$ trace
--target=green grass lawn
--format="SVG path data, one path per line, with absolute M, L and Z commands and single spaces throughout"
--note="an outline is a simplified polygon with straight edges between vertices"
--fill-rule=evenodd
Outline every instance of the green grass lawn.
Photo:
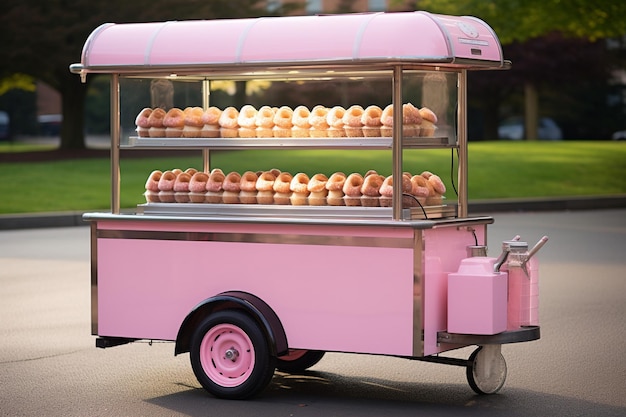
M 498 141 L 469 143 L 469 199 L 487 199 L 626 194 L 626 142 L 591 141 L 531 142 Z M 110 206 L 110 163 L 108 158 L 38 162 L 4 162 L 0 164 L 0 214 L 19 213 L 108 210 Z M 307 150 L 263 151 L 212 152 L 212 166 L 228 171 L 262 170 L 276 168 L 294 173 L 302 171 L 311 175 L 317 172 L 329 174 L 335 171 L 363 173 L 370 169 L 375 169 L 385 176 L 391 173 L 391 153 L 387 151 L 337 151 Z M 146 179 L 153 169 L 201 168 L 201 153 L 196 157 L 178 156 L 173 152 L 170 158 L 122 158 L 121 166 L 122 182 L 121 206 L 127 209 L 145 201 L 142 195 Z M 404 153 L 404 170 L 416 173 L 428 170 L 440 175 L 448 187 L 447 199 L 456 199 L 451 179 L 452 150 L 411 150 Z

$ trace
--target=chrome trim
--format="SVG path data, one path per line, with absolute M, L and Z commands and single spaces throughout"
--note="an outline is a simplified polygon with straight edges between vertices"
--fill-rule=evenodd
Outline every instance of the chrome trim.
M 121 132 L 119 75 L 112 73 L 110 90 L 111 96 L 110 101 L 111 123 L 110 127 L 111 131 L 111 147 L 110 152 L 111 158 L 110 162 L 111 178 L 111 208 L 112 212 L 118 214 L 120 211 L 120 185 L 121 181 L 119 164 L 120 160 L 120 140 Z
M 458 75 L 458 106 L 457 115 L 458 119 L 457 134 L 457 139 L 459 147 L 458 166 L 458 171 L 457 175 L 458 179 L 458 216 L 464 218 L 468 216 L 468 148 L 467 125 L 467 71 L 463 70 Z
M 97 223 L 93 222 L 92 221 L 90 229 L 90 254 L 91 260 L 90 264 L 91 268 L 91 286 L 90 290 L 91 294 L 91 329 L 92 335 L 98 335 L 98 268 L 97 245 Z
M 414 256 L 413 263 L 413 341 L 412 356 L 416 357 L 423 356 L 424 349 L 423 332 L 423 294 L 424 290 L 423 286 L 424 268 L 424 250 L 423 234 L 421 230 L 417 230 L 414 234 L 413 251 Z
M 219 242 L 258 243 L 302 245 L 339 246 L 364 247 L 409 248 L 413 248 L 413 240 L 409 238 L 393 238 L 342 236 L 312 235 L 283 234 L 247 233 L 187 232 L 119 230 L 98 230 L 97 239 L 124 239 L 147 240 L 186 241 Z

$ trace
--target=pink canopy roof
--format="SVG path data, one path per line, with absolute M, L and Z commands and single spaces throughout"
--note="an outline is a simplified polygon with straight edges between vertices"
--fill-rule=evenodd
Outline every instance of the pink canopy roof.
M 500 43 L 492 29 L 481 20 L 471 17 L 457 17 L 431 14 L 426 12 L 405 12 L 401 13 L 377 13 L 208 20 L 126 24 L 105 24 L 93 31 L 83 49 L 81 63 L 71 67 L 74 72 L 114 72 L 155 71 L 179 68 L 210 69 L 218 67 L 277 65 L 296 66 L 327 63 L 348 65 L 361 62 L 389 64 L 400 63 L 471 67 L 500 67 L 504 64 Z

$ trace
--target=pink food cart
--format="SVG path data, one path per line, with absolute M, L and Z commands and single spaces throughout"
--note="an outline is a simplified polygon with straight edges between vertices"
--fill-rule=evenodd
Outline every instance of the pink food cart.
M 84 214 L 91 227 L 92 330 L 98 347 L 105 348 L 141 340 L 174 342 L 175 354 L 190 352 L 191 366 L 201 385 L 218 398 L 247 398 L 265 389 L 276 369 L 296 373 L 316 364 L 327 351 L 385 355 L 466 367 L 468 383 L 476 393 L 493 394 L 503 386 L 507 372 L 500 345 L 539 339 L 537 265 L 535 254 L 546 238 L 531 249 L 517 237 L 496 246 L 499 258 L 487 256 L 487 229 L 492 217 L 468 217 L 466 99 L 468 70 L 507 69 L 498 38 L 488 25 L 476 18 L 436 15 L 425 12 L 406 12 L 101 25 L 87 38 L 80 62 L 70 68 L 84 80 L 90 73 L 111 75 L 111 212 Z M 213 173 L 212 152 L 256 149 L 346 152 L 377 151 L 389 166 L 392 194 L 386 203 L 364 204 L 233 204 L 207 199 L 148 199 L 131 210 L 120 209 L 120 151 L 140 149 L 198 150 L 203 163 L 195 172 Z M 135 118 L 144 107 L 159 108 L 196 106 L 206 110 L 213 106 L 227 108 L 223 87 L 238 83 L 286 90 L 303 99 L 317 90 L 330 91 L 325 106 L 341 105 L 346 108 L 366 90 L 381 103 L 388 103 L 392 121 L 389 135 L 280 137 L 268 134 L 253 137 L 198 135 L 141 134 Z M 435 149 L 450 150 L 452 193 L 420 201 L 403 189 L 406 172 L 428 168 L 411 166 L 413 154 Z M 419 133 L 408 131 L 403 106 L 410 102 L 430 109 L 438 116 L 434 128 Z M 465 361 L 441 353 L 472 345 L 478 349 Z M 270 170 L 259 160 L 257 170 Z

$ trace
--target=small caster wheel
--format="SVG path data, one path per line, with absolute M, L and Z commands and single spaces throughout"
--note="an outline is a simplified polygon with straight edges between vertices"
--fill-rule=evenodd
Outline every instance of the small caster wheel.
M 470 364 L 466 370 L 466 374 L 468 382 L 473 391 L 479 394 L 495 394 L 502 388 L 505 382 L 507 374 L 507 368 L 505 360 L 501 352 L 501 345 L 486 345 L 478 348 L 472 353 L 469 359 Z

